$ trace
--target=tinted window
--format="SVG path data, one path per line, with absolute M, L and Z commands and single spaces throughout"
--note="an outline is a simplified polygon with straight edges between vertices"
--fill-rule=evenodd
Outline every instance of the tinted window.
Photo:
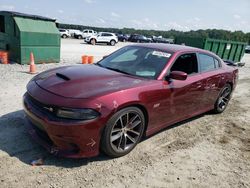
M 189 75 L 193 74 L 198 73 L 198 65 L 197 58 L 195 53 L 191 53 L 193 54 L 186 54 L 182 55 L 179 57 L 178 58 L 173 65 L 170 70 L 171 71 L 181 71 L 187 73 Z
M 103 33 L 102 36 L 112 36 L 112 34 L 107 33 Z
M 215 69 L 216 68 L 214 58 L 208 55 L 203 54 L 199 54 L 200 65 L 201 71 L 202 72 L 210 71 Z
M 0 16 L 0 32 L 6 33 L 5 32 L 5 21 L 4 16 Z

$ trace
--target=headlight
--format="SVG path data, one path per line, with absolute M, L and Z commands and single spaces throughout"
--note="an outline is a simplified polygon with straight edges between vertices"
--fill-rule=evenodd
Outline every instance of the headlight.
M 94 110 L 90 109 L 68 109 L 64 108 L 62 109 L 58 109 L 56 113 L 57 116 L 63 118 L 79 120 L 89 120 L 97 118 L 100 114 L 100 113 Z

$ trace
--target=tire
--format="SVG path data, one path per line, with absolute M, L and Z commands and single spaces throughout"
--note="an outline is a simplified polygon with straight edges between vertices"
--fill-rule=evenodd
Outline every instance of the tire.
M 110 43 L 111 46 L 114 46 L 116 44 L 115 40 L 111 40 Z
M 91 39 L 90 42 L 93 46 L 94 45 L 96 44 L 96 40 L 95 39 Z
M 82 36 L 80 35 L 79 34 L 77 38 L 79 39 L 82 39 Z
M 62 38 L 66 39 L 64 38 L 66 38 L 68 37 L 64 34 L 63 33 Z
M 128 107 L 119 111 L 112 116 L 108 121 L 105 128 L 104 129 L 101 140 L 101 150 L 106 154 L 111 157 L 120 157 L 125 155 L 132 151 L 139 142 L 143 134 L 145 126 L 145 118 L 143 112 L 139 109 L 135 107 Z
M 123 39 L 123 42 L 126 42 L 126 39 Z
M 230 84 L 226 84 L 222 89 L 217 100 L 216 101 L 214 107 L 214 113 L 222 113 L 226 108 L 230 100 L 232 92 L 232 88 Z

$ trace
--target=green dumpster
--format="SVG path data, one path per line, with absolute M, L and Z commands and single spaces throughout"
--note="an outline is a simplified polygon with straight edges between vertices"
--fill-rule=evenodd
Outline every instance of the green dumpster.
M 55 20 L 49 18 L 33 15 L 24 14 L 15 12 L 5 11 L 0 11 L 0 50 L 8 51 L 9 55 L 9 60 L 15 62 L 22 64 L 29 64 L 30 60 L 30 53 L 33 52 L 35 59 L 35 63 L 41 63 L 60 62 L 60 46 L 61 42 L 60 34 L 56 26 Z
M 230 41 L 220 40 L 207 38 L 203 38 L 183 37 L 178 37 L 175 39 L 175 43 L 178 44 L 184 44 L 190 46 L 199 48 L 207 50 L 213 52 L 223 59 L 231 60 L 237 62 L 239 62 L 243 56 L 246 44 L 247 43 L 240 42 Z

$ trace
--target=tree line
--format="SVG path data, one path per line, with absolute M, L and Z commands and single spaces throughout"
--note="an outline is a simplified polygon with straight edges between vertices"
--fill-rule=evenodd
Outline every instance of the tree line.
M 146 30 L 130 28 L 124 28 L 120 29 L 116 28 L 108 28 L 94 27 L 79 25 L 68 24 L 58 23 L 58 28 L 71 29 L 83 30 L 86 29 L 92 29 L 98 32 L 104 31 L 105 32 L 109 32 L 121 34 L 141 34 L 147 36 L 161 36 L 165 38 L 170 38 L 174 39 L 179 36 L 182 36 L 198 38 L 210 38 L 214 39 L 227 40 L 243 42 L 250 44 L 250 32 L 246 33 L 245 33 L 241 31 L 231 31 L 219 29 L 208 29 L 204 30 L 202 29 L 194 31 L 194 30 L 184 32 L 184 31 L 171 30 L 167 31 L 153 30 Z

